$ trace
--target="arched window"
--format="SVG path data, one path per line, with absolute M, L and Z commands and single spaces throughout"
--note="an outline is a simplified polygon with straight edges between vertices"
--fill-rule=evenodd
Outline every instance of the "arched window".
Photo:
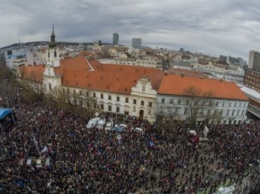
M 54 57 L 57 57 L 57 51 L 55 49 L 54 53 Z

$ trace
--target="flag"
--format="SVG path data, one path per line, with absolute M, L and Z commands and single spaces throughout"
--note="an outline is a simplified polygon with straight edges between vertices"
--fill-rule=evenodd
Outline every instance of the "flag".
M 205 124 L 204 131 L 205 132 L 207 132 L 208 134 L 209 130 L 208 128 Z
M 207 137 L 207 135 L 209 131 L 208 127 L 205 125 L 203 133 L 204 133 L 204 137 Z
M 43 149 L 42 148 L 41 153 L 44 153 L 48 151 L 48 149 L 46 145 L 45 145 Z

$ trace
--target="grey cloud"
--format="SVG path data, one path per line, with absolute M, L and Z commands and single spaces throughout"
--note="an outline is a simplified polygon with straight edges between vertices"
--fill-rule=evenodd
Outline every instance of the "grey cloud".
M 57 0 L 53 1 L 49 0 L 42 1 L 28 0 L 19 1 L 13 0 L 4 0 L 0 3 L 2 8 L 0 25 L 5 27 L 2 31 L 0 39 L 0 46 L 4 46 L 12 43 L 20 37 L 26 41 L 32 41 L 36 37 L 43 40 L 48 40 L 51 32 L 51 26 L 55 23 L 55 31 L 57 36 L 57 40 L 67 41 L 73 41 L 92 42 L 100 39 L 105 42 L 112 42 L 112 32 L 118 32 L 120 36 L 120 42 L 130 44 L 132 37 L 142 37 L 144 45 L 164 45 L 169 48 L 184 47 L 189 48 L 194 51 L 208 51 L 215 55 L 228 53 L 247 58 L 248 50 L 252 49 L 259 50 L 258 36 L 260 28 L 259 13 L 260 2 L 253 0 L 220 0 L 216 1 L 202 0 L 163 0 L 159 1 L 151 0 L 134 0 L 130 1 L 124 0 L 113 0 L 109 1 L 97 0 Z

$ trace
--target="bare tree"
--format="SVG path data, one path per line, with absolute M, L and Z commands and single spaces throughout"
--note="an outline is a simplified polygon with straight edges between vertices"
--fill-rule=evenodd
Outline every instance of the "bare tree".
M 81 94 L 74 92 L 72 93 L 68 91 L 70 90 L 65 91 L 65 89 L 59 89 L 61 90 L 57 90 L 56 95 L 48 98 L 55 102 L 58 109 L 61 109 L 65 111 L 65 112 L 70 111 L 71 111 L 79 113 L 83 113 L 89 115 L 93 115 L 98 108 L 96 99 L 92 97 L 82 95 L 82 92 Z
M 213 100 L 214 94 L 212 91 L 208 91 L 204 92 L 202 91 L 198 88 L 192 86 L 187 88 L 185 88 L 183 94 L 188 97 L 186 101 L 188 117 L 188 122 L 191 128 L 195 128 L 196 127 L 196 123 L 198 120 L 202 121 L 207 122 L 212 119 L 217 117 L 221 114 L 215 109 L 215 105 Z
M 178 110 L 179 110 L 175 103 L 161 103 L 157 102 L 155 108 L 156 117 L 156 121 L 162 124 L 163 124 L 166 129 L 171 129 L 175 127 L 176 127 L 177 122 L 175 122 L 179 120 L 179 115 Z
M 40 74 L 36 72 L 31 72 L 29 73 L 26 68 L 22 67 L 21 66 L 19 75 L 19 84 L 18 84 L 22 89 L 21 93 L 21 97 L 25 100 L 30 101 L 38 101 L 43 99 L 42 83 Z

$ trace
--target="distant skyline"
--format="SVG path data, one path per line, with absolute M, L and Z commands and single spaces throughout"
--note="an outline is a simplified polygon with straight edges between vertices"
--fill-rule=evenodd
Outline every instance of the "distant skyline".
M 1 0 L 0 25 L 1 25 L 0 42 L 0 48 L 14 43 L 36 41 L 49 41 L 53 23 L 55 26 L 56 41 L 87 42 L 93 42 L 99 40 L 103 42 L 112 43 L 113 39 L 113 33 L 118 33 L 120 37 L 120 44 L 124 44 L 131 45 L 132 37 L 138 37 L 142 38 L 142 45 L 154 48 L 158 45 L 160 47 L 177 50 L 183 48 L 192 52 L 200 52 L 214 56 L 225 55 L 229 55 L 235 57 L 240 57 L 248 61 L 249 50 L 260 51 L 260 20 L 259 16 L 260 12 L 260 1 L 252 0 L 220 0 L 216 1 L 208 0 L 163 0 L 159 1 L 151 0 L 133 0 L 129 1 L 123 0 L 112 0 L 108 1 L 98 0 L 47 0 L 43 1 L 25 0 L 21 1 L 11 0 Z

